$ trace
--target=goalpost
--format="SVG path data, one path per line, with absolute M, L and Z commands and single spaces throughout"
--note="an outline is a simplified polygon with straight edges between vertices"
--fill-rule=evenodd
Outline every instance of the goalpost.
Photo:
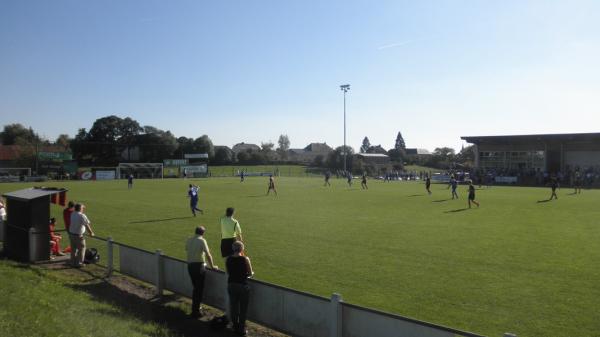
M 136 178 L 163 178 L 163 163 L 120 163 L 117 167 L 117 179 L 126 179 L 131 174 Z

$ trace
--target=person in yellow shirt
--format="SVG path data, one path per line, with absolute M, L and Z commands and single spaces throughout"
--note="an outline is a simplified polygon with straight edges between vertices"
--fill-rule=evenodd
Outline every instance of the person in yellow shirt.
M 219 268 L 213 263 L 213 259 L 206 241 L 203 236 L 205 232 L 205 227 L 200 226 L 195 229 L 195 235 L 187 240 L 185 249 L 187 254 L 188 272 L 193 286 L 192 303 L 192 308 L 189 317 L 192 318 L 198 318 L 203 315 L 200 310 L 202 299 L 206 270 L 206 260 L 210 268 L 217 269 Z
M 221 254 L 223 258 L 225 258 L 233 254 L 232 246 L 234 242 L 238 240 L 243 241 L 241 228 L 238 220 L 234 219 L 233 216 L 235 210 L 231 207 L 226 209 L 226 215 L 220 219 L 221 233 L 222 240 L 221 241 Z

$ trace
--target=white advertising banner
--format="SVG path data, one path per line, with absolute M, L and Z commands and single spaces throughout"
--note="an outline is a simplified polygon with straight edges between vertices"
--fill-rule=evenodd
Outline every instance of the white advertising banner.
M 116 177 L 116 172 L 114 171 L 97 171 L 95 172 L 96 178 L 96 180 L 114 180 Z

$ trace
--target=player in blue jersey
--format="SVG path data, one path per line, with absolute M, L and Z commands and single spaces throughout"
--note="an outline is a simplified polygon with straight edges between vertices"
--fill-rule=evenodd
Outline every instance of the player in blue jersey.
M 202 210 L 198 208 L 198 202 L 199 198 L 198 194 L 199 190 L 199 187 L 191 184 L 189 184 L 188 195 L 190 199 L 190 206 L 193 216 L 196 216 L 196 211 L 200 212 L 200 214 L 203 214 L 203 210 Z

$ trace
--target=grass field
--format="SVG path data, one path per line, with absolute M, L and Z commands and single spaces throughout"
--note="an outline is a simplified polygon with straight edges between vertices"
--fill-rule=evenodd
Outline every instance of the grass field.
M 278 196 L 266 196 L 267 179 L 254 177 L 241 184 L 236 177 L 192 180 L 200 185 L 200 206 L 206 213 L 196 218 L 191 217 L 186 196 L 187 180 L 137 180 L 133 190 L 127 190 L 125 181 L 50 183 L 45 184 L 70 188 L 69 197 L 87 204 L 89 216 L 98 235 L 112 236 L 115 240 L 152 250 L 158 248 L 173 256 L 184 257 L 183 242 L 197 224 L 207 226 L 207 239 L 212 250 L 218 256 L 219 238 L 218 220 L 227 206 L 235 207 L 258 279 L 326 296 L 338 291 L 349 302 L 492 336 L 500 336 L 505 332 L 514 332 L 520 336 L 600 336 L 600 285 L 600 225 L 600 191 L 585 191 L 580 195 L 570 195 L 571 189 L 560 189 L 558 201 L 541 202 L 549 196 L 549 190 L 540 188 L 494 187 L 476 191 L 482 208 L 466 210 L 465 186 L 459 186 L 460 200 L 449 200 L 450 192 L 444 185 L 433 185 L 433 195 L 427 196 L 421 183 L 369 181 L 369 190 L 361 190 L 358 183 L 349 189 L 343 180 L 332 179 L 332 187 L 323 187 L 321 178 L 281 178 L 277 180 Z M 0 193 L 32 186 L 24 184 L 0 184 Z M 52 206 L 57 217 L 61 209 Z
M 58 278 L 56 272 L 51 276 L 43 271 L 8 261 L 0 261 L 0 294 L 2 301 L 0 308 L 0 336 L 95 336 L 99 337 L 126 336 L 150 336 L 161 337 L 176 336 L 165 327 L 158 324 L 137 318 L 118 307 L 95 300 L 90 294 L 77 290 L 78 285 L 84 278 L 74 278 L 72 273 L 68 278 Z

